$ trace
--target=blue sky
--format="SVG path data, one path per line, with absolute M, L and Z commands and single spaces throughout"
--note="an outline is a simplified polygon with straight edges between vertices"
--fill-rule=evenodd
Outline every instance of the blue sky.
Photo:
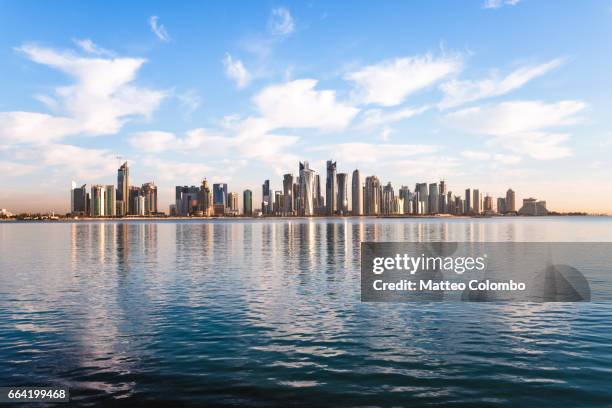
M 257 203 L 263 179 L 270 178 L 274 189 L 280 189 L 283 172 L 297 173 L 298 160 L 309 160 L 314 168 L 324 174 L 324 160 L 335 158 L 342 173 L 358 168 L 366 175 L 375 174 L 397 187 L 444 178 L 458 195 L 469 186 L 498 197 L 511 186 L 520 198 L 530 196 L 547 200 L 551 209 L 612 212 L 610 108 L 612 104 L 612 2 L 480 0 L 473 1 L 371 2 L 253 2 L 58 2 L 2 1 L 0 9 L 0 207 L 12 210 L 68 210 L 70 182 L 116 184 L 117 155 L 129 161 L 134 185 L 153 180 L 160 186 L 159 203 L 166 211 L 176 184 L 199 184 L 204 176 L 213 182 L 228 182 L 232 192 L 252 188 Z

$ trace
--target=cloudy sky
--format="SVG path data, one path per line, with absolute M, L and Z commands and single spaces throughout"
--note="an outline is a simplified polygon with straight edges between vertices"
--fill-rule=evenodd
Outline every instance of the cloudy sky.
M 498 197 L 511 186 L 520 198 L 531 196 L 546 200 L 552 210 L 612 211 L 612 1 L 592 1 L 476 0 L 429 2 L 332 2 L 145 2 L 126 6 L 123 2 L 60 2 L 2 1 L 0 9 L 0 207 L 15 211 L 68 210 L 70 182 L 115 184 L 119 160 L 129 160 L 133 185 L 155 180 L 162 210 L 173 200 L 174 185 L 199 184 L 204 176 L 213 182 L 228 182 L 231 192 L 251 188 L 258 203 L 262 181 L 270 177 L 273 188 L 281 189 L 282 173 L 297 172 L 299 160 L 309 160 L 312 167 L 324 174 L 325 159 L 337 159 L 339 172 L 351 172 L 356 168 L 399 186 L 446 179 L 451 190 L 460 194 L 469 186 Z

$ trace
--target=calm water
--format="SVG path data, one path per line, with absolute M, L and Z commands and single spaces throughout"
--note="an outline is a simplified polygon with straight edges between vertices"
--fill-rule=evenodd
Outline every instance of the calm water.
M 558 303 L 552 304 L 452 303 L 366 304 L 359 301 L 359 242 L 367 240 L 392 241 L 612 241 L 612 218 L 550 218 L 423 220 L 310 220 L 183 222 L 28 223 L 0 224 L 0 385 L 63 385 L 71 387 L 73 400 L 82 404 L 148 405 L 153 401 L 192 406 L 252 405 L 257 406 L 612 406 L 612 303 Z

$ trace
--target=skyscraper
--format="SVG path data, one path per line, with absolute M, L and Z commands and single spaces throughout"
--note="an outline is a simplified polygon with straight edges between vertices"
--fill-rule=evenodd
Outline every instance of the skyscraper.
M 367 215 L 376 215 L 380 214 L 381 188 L 379 179 L 375 176 L 371 176 L 365 178 L 365 195 L 364 199 L 365 213 Z
M 272 198 L 271 196 L 270 185 L 270 181 L 266 179 L 262 185 L 262 200 L 261 209 L 263 214 L 266 215 L 270 213 L 271 203 Z
M 506 193 L 506 200 L 505 198 L 506 210 L 508 212 L 516 212 L 515 193 L 512 189 L 508 189 Z
M 211 216 L 213 213 L 213 198 L 212 191 L 210 187 L 206 178 L 204 178 L 200 190 L 200 194 L 199 207 L 202 212 L 204 216 Z
M 293 203 L 294 205 L 293 189 L 294 179 L 293 174 L 288 173 L 283 176 L 283 191 L 284 199 L 283 201 L 284 207 L 281 211 L 286 215 L 293 215 L 294 210 Z
M 355 169 L 352 175 L 352 215 L 359 216 L 363 215 L 363 195 L 361 178 L 360 173 L 358 169 Z
M 399 190 L 399 198 L 402 200 L 403 206 L 401 213 L 404 214 L 410 214 L 412 211 L 412 207 L 411 203 L 412 195 L 410 192 L 409 188 L 406 186 L 401 186 Z
M 439 204 L 440 196 L 437 183 L 430 183 L 429 186 L 429 206 L 428 213 L 431 214 L 438 214 L 439 212 Z
M 72 181 L 71 200 L 71 213 L 75 215 L 88 215 L 87 200 L 88 202 L 88 194 L 86 190 L 86 183 L 80 187 L 76 187 L 76 183 Z
M 143 184 L 141 190 L 141 195 L 145 198 L 144 205 L 144 211 L 145 215 L 150 215 L 157 212 L 157 186 L 152 181 L 147 183 Z
M 314 176 L 313 193 L 314 197 L 313 198 L 314 208 L 315 214 L 320 215 L 324 215 L 326 212 L 325 204 L 325 200 L 323 196 L 321 186 L 320 175 L 315 173 Z
M 129 210 L 129 170 L 128 165 L 126 160 L 119 168 L 117 178 L 117 184 L 116 201 L 118 202 L 116 206 L 119 215 L 124 215 L 128 214 Z
M 339 214 L 344 215 L 348 214 L 348 173 L 337 173 L 337 210 Z
M 468 189 L 465 190 L 464 213 L 467 214 L 471 214 L 473 211 L 472 194 L 472 190 L 468 188 Z
M 417 183 L 415 187 L 416 200 L 415 209 L 417 214 L 427 214 L 429 211 L 429 200 L 428 187 L 427 183 Z
M 505 198 L 501 197 L 500 197 L 498 198 L 497 199 L 497 211 L 499 214 L 503 214 L 506 213 L 506 202 Z
M 223 215 L 228 207 L 228 188 L 226 183 L 214 183 L 213 186 L 213 192 L 214 214 L 218 216 Z
M 336 168 L 336 162 L 332 162 L 332 161 L 328 159 L 326 169 L 327 169 L 326 190 L 326 203 L 327 215 L 334 215 L 337 210 L 337 191 Z
M 489 213 L 489 214 L 493 212 L 493 201 L 492 197 L 487 194 L 486 194 L 484 198 L 483 206 L 483 210 L 485 213 Z
M 394 213 L 394 200 L 395 198 L 394 189 L 390 181 L 386 186 L 383 187 L 382 196 L 382 207 L 381 212 L 386 215 L 390 215 Z
M 141 194 L 140 192 L 141 188 L 138 186 L 130 186 L 128 190 L 128 196 L 127 194 L 128 203 L 127 214 L 134 215 L 138 215 L 138 198 Z
M 239 211 L 238 202 L 238 194 L 235 192 L 230 192 L 228 195 L 228 206 L 230 211 L 232 215 L 238 215 Z
M 243 215 L 247 216 L 251 216 L 253 215 L 252 206 L 252 191 L 248 189 L 243 191 Z
M 472 205 L 473 211 L 475 214 L 479 214 L 483 211 L 482 204 L 482 196 L 478 189 L 474 189 L 473 192 Z
M 114 185 L 105 185 L 105 207 L 104 212 L 105 216 L 116 216 L 116 204 L 115 189 Z
M 105 216 L 105 190 L 106 192 L 105 186 L 99 185 L 93 185 L 91 188 L 91 216 Z
M 299 163 L 300 183 L 300 211 L 301 215 L 308 216 L 314 215 L 314 171 L 310 169 L 307 161 Z

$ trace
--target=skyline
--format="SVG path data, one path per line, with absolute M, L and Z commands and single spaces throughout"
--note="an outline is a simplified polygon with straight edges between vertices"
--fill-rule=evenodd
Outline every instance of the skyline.
M 231 191 L 253 190 L 253 203 L 261 202 L 260 181 L 270 178 L 273 190 L 282 190 L 282 175 L 292 171 L 301 157 L 311 157 L 311 167 L 323 177 L 329 156 L 341 163 L 338 172 L 350 173 L 355 168 L 398 186 L 423 180 L 453 180 L 454 186 L 478 184 L 482 192 L 499 198 L 510 185 L 524 197 L 545 197 L 552 210 L 612 213 L 612 181 L 609 176 L 612 150 L 612 132 L 608 117 L 611 61 L 607 58 L 612 31 L 612 10 L 607 2 L 569 3 L 564 7 L 526 0 L 517 2 L 421 3 L 391 3 L 374 9 L 365 1 L 351 5 L 316 3 L 190 4 L 172 5 L 154 2 L 146 5 L 4 2 L 0 6 L 0 57 L 4 63 L 0 80 L 4 95 L 0 100 L 0 206 L 13 212 L 32 211 L 67 212 L 66 180 L 116 186 L 116 168 L 125 159 L 136 169 L 130 176 L 137 186 L 154 179 L 159 189 L 159 207 L 166 211 L 178 185 L 200 185 L 202 177 L 234 186 Z M 566 30 L 577 25 L 582 31 Z
M 383 182 L 376 175 L 362 176 L 360 169 L 354 169 L 351 174 L 337 172 L 337 161 L 327 160 L 324 187 L 320 175 L 310 167 L 308 161 L 300 161 L 298 176 L 291 172 L 283 175 L 281 190 L 274 190 L 268 178 L 261 184 L 262 199 L 260 208 L 253 205 L 253 189 L 244 189 L 241 201 L 239 192 L 230 191 L 227 183 L 211 183 L 205 176 L 200 185 L 175 185 L 175 202 L 169 205 L 168 213 L 158 206 L 158 190 L 153 180 L 140 186 L 131 185 L 129 179 L 130 170 L 127 160 L 117 170 L 117 188 L 113 185 L 91 184 L 89 193 L 86 184 L 80 186 L 72 180 L 70 195 L 70 215 L 81 217 L 166 216 L 197 217 L 276 216 L 416 216 L 455 215 L 459 216 L 526 215 L 549 215 L 546 201 L 530 197 L 522 199 L 522 207 L 517 205 L 516 192 L 509 187 L 504 196 L 496 198 L 471 186 L 454 193 L 446 180 L 432 183 L 415 182 L 413 191 L 406 183 L 397 188 L 390 182 Z

